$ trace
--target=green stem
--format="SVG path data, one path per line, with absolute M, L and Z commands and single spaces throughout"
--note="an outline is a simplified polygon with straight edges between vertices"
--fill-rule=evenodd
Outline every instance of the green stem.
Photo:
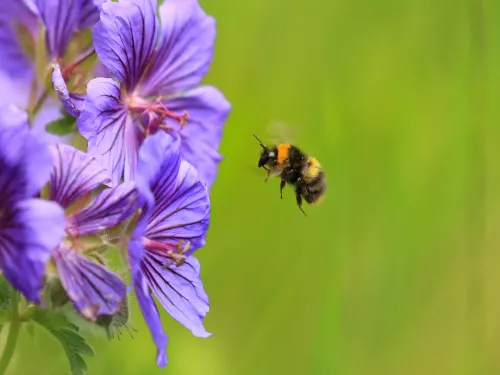
M 16 290 L 12 287 L 12 313 L 8 336 L 6 344 L 4 348 L 3 354 L 0 361 L 0 375 L 4 375 L 12 357 L 16 345 L 20 330 L 21 324 L 19 320 L 18 299 L 18 294 Z
M 43 103 L 44 103 L 48 96 L 48 91 L 46 90 L 44 90 L 40 96 L 34 104 L 30 111 L 30 118 L 31 122 L 32 122 L 37 113 L 40 109 Z

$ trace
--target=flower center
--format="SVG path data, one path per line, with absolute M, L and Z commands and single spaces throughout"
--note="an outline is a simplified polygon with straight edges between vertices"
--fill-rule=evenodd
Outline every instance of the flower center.
M 190 114 L 186 111 L 181 115 L 175 113 L 168 109 L 162 101 L 160 97 L 153 101 L 149 101 L 135 95 L 132 95 L 126 98 L 126 103 L 130 111 L 138 116 L 139 120 L 145 127 L 146 137 L 160 129 L 167 130 L 173 130 L 174 128 L 165 124 L 165 120 L 169 118 L 177 121 L 181 127 L 181 130 L 187 123 L 187 119 Z
M 162 254 L 166 255 L 169 260 L 164 264 L 164 268 L 167 268 L 174 264 L 178 267 L 184 264 L 186 260 L 186 256 L 185 255 L 190 248 L 190 244 L 189 241 L 180 241 L 176 244 L 165 243 L 153 240 L 143 237 L 142 243 L 144 247 L 148 250 L 153 250 Z

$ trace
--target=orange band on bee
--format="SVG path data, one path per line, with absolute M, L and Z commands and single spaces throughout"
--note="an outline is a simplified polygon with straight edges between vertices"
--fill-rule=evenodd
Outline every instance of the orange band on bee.
M 283 164 L 288 157 L 289 149 L 290 151 L 291 145 L 289 144 L 281 144 L 277 146 L 277 160 L 278 164 Z

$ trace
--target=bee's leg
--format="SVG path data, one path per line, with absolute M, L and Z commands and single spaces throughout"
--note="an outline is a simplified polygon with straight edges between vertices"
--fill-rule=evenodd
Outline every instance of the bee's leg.
M 286 184 L 286 181 L 282 179 L 280 185 L 280 198 L 283 199 L 282 192 Z
M 265 180 L 266 183 L 269 179 L 271 175 L 271 170 L 268 168 L 264 166 L 263 168 L 267 171 L 267 176 Z
M 306 217 L 307 215 L 303 209 L 302 206 L 302 198 L 301 194 L 297 191 L 296 192 L 296 198 L 297 204 L 299 208 Z

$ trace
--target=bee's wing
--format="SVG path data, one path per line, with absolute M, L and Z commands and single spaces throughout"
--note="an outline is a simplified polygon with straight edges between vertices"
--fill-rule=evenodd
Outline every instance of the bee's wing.
M 289 144 L 297 144 L 299 136 L 299 125 L 289 123 L 282 121 L 275 120 L 270 123 L 267 127 L 267 132 L 268 138 L 270 143 L 275 145 L 284 143 Z

